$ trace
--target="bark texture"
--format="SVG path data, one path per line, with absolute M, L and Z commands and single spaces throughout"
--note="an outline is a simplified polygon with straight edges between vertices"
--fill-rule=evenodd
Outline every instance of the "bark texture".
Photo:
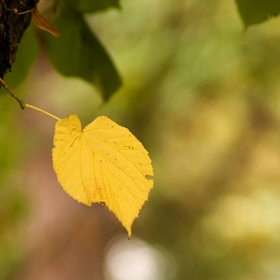
M 26 29 L 29 25 L 32 17 L 32 12 L 22 14 L 18 14 L 32 9 L 35 7 L 39 0 L 0 0 L 0 77 L 3 78 L 6 73 L 11 69 L 12 65 L 16 60 L 16 53 L 20 40 Z

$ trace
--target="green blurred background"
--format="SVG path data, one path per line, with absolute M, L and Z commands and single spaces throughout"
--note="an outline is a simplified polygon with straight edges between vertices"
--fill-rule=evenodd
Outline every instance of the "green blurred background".
M 88 16 L 87 20 L 107 48 L 124 80 L 124 86 L 105 105 L 92 86 L 78 79 L 65 78 L 56 73 L 49 64 L 42 46 L 40 56 L 23 84 L 14 90 L 25 101 L 61 117 L 76 113 L 85 125 L 99 115 L 106 115 L 132 131 L 150 152 L 155 172 L 155 186 L 132 228 L 132 238 L 128 241 L 124 229 L 114 216 L 103 205 L 84 206 L 71 199 L 58 184 L 52 166 L 51 155 L 54 120 L 31 110 L 21 111 L 18 105 L 7 94 L 1 96 L 0 143 L 0 279 L 43 280 L 47 279 L 142 280 L 280 280 L 280 64 L 280 17 L 250 28 L 245 32 L 234 1 L 173 0 L 135 1 L 122 0 L 122 9 Z

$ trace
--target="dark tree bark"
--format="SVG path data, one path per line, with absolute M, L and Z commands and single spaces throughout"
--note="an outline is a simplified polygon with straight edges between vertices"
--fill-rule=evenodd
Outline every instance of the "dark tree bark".
M 16 60 L 16 53 L 20 40 L 26 29 L 29 25 L 32 17 L 32 12 L 28 12 L 20 15 L 20 13 L 31 10 L 35 7 L 39 0 L 0 0 L 0 77 L 3 78 L 6 73 L 11 69 L 12 65 Z

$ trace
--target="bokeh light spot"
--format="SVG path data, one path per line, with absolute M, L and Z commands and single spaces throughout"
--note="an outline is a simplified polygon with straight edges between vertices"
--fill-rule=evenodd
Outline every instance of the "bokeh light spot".
M 153 247 L 138 238 L 133 238 L 129 240 L 125 237 L 120 237 L 115 239 L 109 244 L 105 262 L 105 274 L 107 280 L 171 280 L 175 278 L 177 267 L 174 257 L 168 252 L 165 249 Z

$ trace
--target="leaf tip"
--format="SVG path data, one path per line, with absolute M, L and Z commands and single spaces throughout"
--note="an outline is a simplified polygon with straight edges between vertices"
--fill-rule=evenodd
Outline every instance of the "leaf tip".
M 132 234 L 131 229 L 132 228 L 126 228 L 128 235 L 128 239 L 130 239 Z

